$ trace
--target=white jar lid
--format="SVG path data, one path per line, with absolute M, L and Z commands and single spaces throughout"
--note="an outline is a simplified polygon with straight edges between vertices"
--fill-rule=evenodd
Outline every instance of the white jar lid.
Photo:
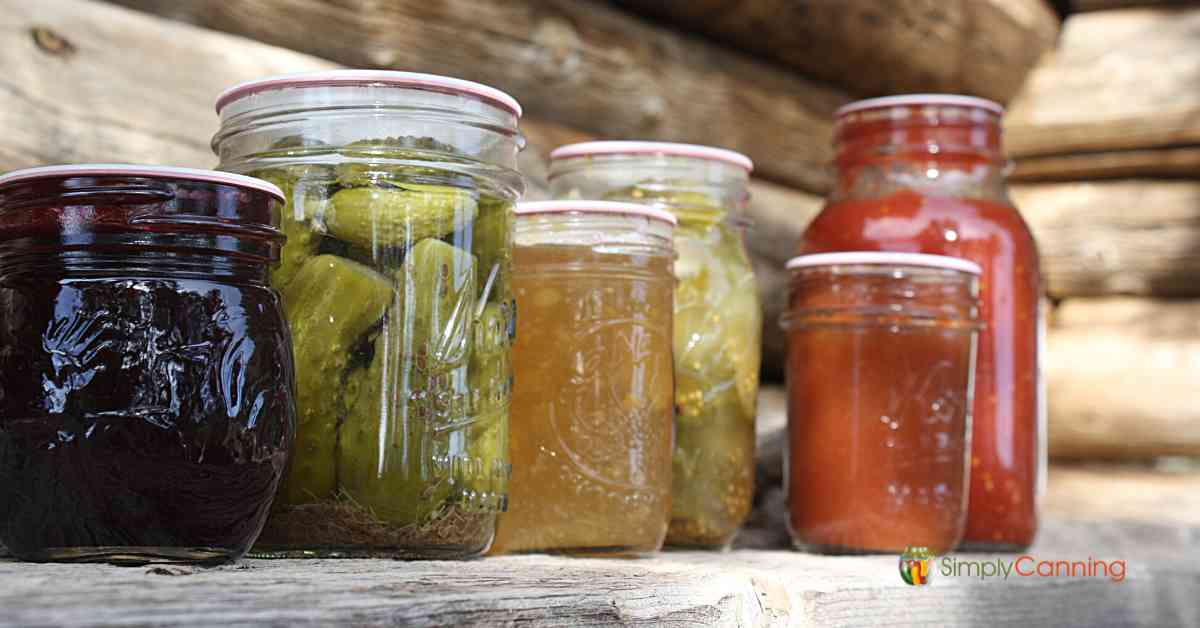
M 947 256 L 915 253 L 858 251 L 811 254 L 794 257 L 788 261 L 785 267 L 789 270 L 830 266 L 877 265 L 921 267 L 951 270 L 979 276 L 983 273 L 979 264 L 960 258 Z
M 475 96 L 501 106 L 518 117 L 522 116 L 522 108 L 515 98 L 498 89 L 471 81 L 438 75 L 410 72 L 379 70 L 333 70 L 327 71 L 298 73 L 270 76 L 241 83 L 224 90 L 215 101 L 217 114 L 229 103 L 259 92 L 292 88 L 327 86 L 369 86 L 376 85 L 419 89 Z
M 0 176 L 0 185 L 33 180 L 70 177 L 115 176 L 180 179 L 224 184 L 253 189 L 269 193 L 282 202 L 287 200 L 279 187 L 262 179 L 221 171 L 176 167 L 127 164 L 68 164 L 36 167 L 11 171 Z
M 517 204 L 514 211 L 519 216 L 558 213 L 584 213 L 638 216 L 665 222 L 673 226 L 677 224 L 677 219 L 673 214 L 667 211 L 653 206 L 622 202 L 582 200 L 553 200 L 521 203 Z
M 644 141 L 591 141 L 560 146 L 550 153 L 550 160 L 599 155 L 640 154 L 663 155 L 695 158 L 728 163 L 742 168 L 749 172 L 753 170 L 753 163 L 747 156 L 731 150 L 708 146 L 680 143 Z
M 850 113 L 872 109 L 909 106 L 938 106 L 961 107 L 984 109 L 1000 116 L 1004 114 L 1004 107 L 993 101 L 978 97 L 949 94 L 908 94 L 867 99 L 855 101 L 841 107 L 835 111 L 834 117 L 840 117 Z

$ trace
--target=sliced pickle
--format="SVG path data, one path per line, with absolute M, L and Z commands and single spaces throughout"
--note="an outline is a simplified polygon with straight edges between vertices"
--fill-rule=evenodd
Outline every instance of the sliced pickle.
M 476 218 L 478 207 L 476 196 L 468 190 L 447 186 L 404 183 L 395 188 L 366 187 L 343 189 L 334 194 L 325 217 L 325 225 L 332 236 L 370 251 L 391 247 L 406 247 L 425 238 L 438 238 L 462 229 Z
M 322 255 L 307 259 L 283 292 L 285 312 L 291 328 L 296 377 L 297 437 L 283 499 L 290 504 L 303 503 L 332 496 L 336 487 L 334 459 L 341 379 L 349 362 L 352 351 L 364 334 L 381 319 L 394 294 L 390 279 L 364 266 L 337 256 Z

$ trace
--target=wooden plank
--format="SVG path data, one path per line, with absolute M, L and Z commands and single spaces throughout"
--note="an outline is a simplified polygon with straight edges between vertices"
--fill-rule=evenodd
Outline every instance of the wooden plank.
M 1011 181 L 1069 181 L 1142 177 L 1182 177 L 1193 178 L 1200 170 L 1200 146 L 1176 146 L 1161 148 L 1138 149 L 1024 157 L 1014 161 L 1015 168 L 1011 176 Z
M 1060 21 L 1044 0 L 982 0 L 946 3 L 935 0 L 860 0 L 853 2 L 796 2 L 788 0 L 618 0 L 621 4 L 707 34 L 722 41 L 782 63 L 801 72 L 848 88 L 853 92 L 867 96 L 919 92 L 969 93 L 1007 102 L 1013 96 L 1041 54 L 1053 47 Z
M 533 115 L 611 138 L 647 138 L 715 144 L 744 152 L 756 160 L 764 177 L 815 191 L 828 188 L 832 111 L 847 98 L 835 90 L 696 38 L 675 33 L 598 2 L 559 0 L 480 3 L 467 0 L 374 2 L 355 0 L 330 3 L 317 0 L 266 0 L 232 3 L 221 0 L 199 0 L 183 3 L 168 0 L 118 0 L 123 4 L 249 37 L 357 67 L 394 68 L 447 74 L 490 84 L 513 93 Z
M 1176 471 L 1124 466 L 1090 464 L 1086 465 L 1051 465 L 1047 493 L 1043 502 L 1044 512 L 1049 516 L 1064 520 L 1115 520 L 1200 527 L 1200 468 Z
M 281 561 L 248 560 L 222 568 L 124 568 L 94 565 L 34 565 L 0 561 L 0 626 L 69 626 L 206 625 L 269 626 L 300 624 L 408 625 L 665 626 L 851 626 L 893 623 L 899 618 L 915 625 L 971 626 L 981 622 L 1068 626 L 1132 626 L 1197 625 L 1200 613 L 1195 593 L 1200 581 L 1193 550 L 1200 537 L 1192 528 L 1122 524 L 1063 523 L 1051 520 L 1030 554 L 1040 559 L 1125 560 L 1125 579 L 1118 584 L 1103 576 L 1012 577 L 1007 580 L 935 574 L 933 585 L 917 591 L 900 581 L 894 556 L 817 556 L 788 551 L 674 552 L 639 560 L 577 559 L 534 555 L 463 562 L 400 562 L 383 560 Z M 964 560 L 1010 559 L 1014 557 L 956 556 Z
M 1164 6 L 1195 6 L 1200 4 L 1199 0 L 1070 0 L 1071 9 L 1076 12 L 1108 10 L 1122 8 Z
M 1131 9 L 1075 14 L 1066 20 L 1058 50 L 1031 73 L 1025 85 L 1010 107 L 1006 120 L 1006 140 L 1009 151 L 1016 157 L 1162 147 L 1200 143 L 1200 127 L 1194 123 L 1200 113 L 1200 58 L 1195 53 L 1195 34 L 1200 27 L 1200 7 L 1181 8 Z
M 1022 210 L 1038 241 L 1048 290 L 1052 296 L 1059 297 L 1123 294 L 1169 296 L 1200 296 L 1200 246 L 1200 183 L 1189 181 L 1121 180 L 1119 181 L 1020 185 L 1012 187 L 1013 199 Z
M 1200 317 L 1200 301 L 1158 301 L 1124 298 L 1067 300 L 1056 310 L 1049 334 L 1046 366 L 1049 409 L 1049 445 L 1051 456 L 1062 459 L 1145 458 L 1166 455 L 1200 455 Z

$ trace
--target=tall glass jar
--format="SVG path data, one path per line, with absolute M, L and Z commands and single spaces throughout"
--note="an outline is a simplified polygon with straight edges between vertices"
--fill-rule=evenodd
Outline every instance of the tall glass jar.
M 510 453 L 514 468 L 508 509 L 500 518 L 494 552 L 548 552 L 613 556 L 657 551 L 662 544 L 670 517 L 673 418 L 672 309 L 674 291 L 672 233 L 675 218 L 666 211 L 642 205 L 596 201 L 549 201 L 518 205 L 515 234 L 514 283 L 519 312 L 517 342 L 514 351 L 514 383 Z
M 716 548 L 728 547 L 750 509 L 753 492 L 756 403 L 761 349 L 761 312 L 754 275 L 744 243 L 744 209 L 748 200 L 747 185 L 752 165 L 747 157 L 731 151 L 694 145 L 648 142 L 593 142 L 563 146 L 552 152 L 550 168 L 551 194 L 557 198 L 600 199 L 648 204 L 668 210 L 679 219 L 674 241 L 677 250 L 674 335 L 676 438 L 673 468 L 672 517 L 666 541 L 667 545 Z
M 805 255 L 790 260 L 789 308 L 781 320 L 788 337 L 788 442 L 785 471 L 789 529 L 797 548 L 828 553 L 900 552 L 909 546 L 918 546 L 940 555 L 954 548 L 963 536 L 966 516 L 972 382 L 978 326 L 978 266 L 970 261 L 941 256 L 901 253 L 852 252 Z
M 496 514 L 505 507 L 509 467 L 505 448 L 510 392 L 510 353 L 514 316 L 511 282 L 511 213 L 524 185 L 514 166 L 523 141 L 517 128 L 521 108 L 509 95 L 479 84 L 437 76 L 380 71 L 335 71 L 263 79 L 228 89 L 216 102 L 222 126 L 212 142 L 222 169 L 259 176 L 282 187 L 288 199 L 282 226 L 289 238 L 273 281 L 282 294 L 295 346 L 298 421 L 297 450 L 278 503 L 255 550 L 269 555 L 318 556 L 464 557 L 484 552 L 492 539 Z M 485 333 L 497 325 L 509 333 Z
M 1039 302 L 1041 295 L 1038 252 L 1030 230 L 1007 196 L 1001 138 L 1002 107 L 989 101 L 964 96 L 916 95 L 867 100 L 849 105 L 838 111 L 834 136 L 838 179 L 821 214 L 809 225 L 797 249 L 801 253 L 865 250 L 931 253 L 965 258 L 981 265 L 982 323 L 975 397 L 971 484 L 965 546 L 973 549 L 1018 550 L 1031 544 L 1037 527 L 1037 497 L 1045 462 L 1039 367 Z
M 128 564 L 167 562 L 212 564 L 237 559 L 249 549 L 262 528 L 287 464 L 295 427 L 291 346 L 279 296 L 266 282 L 283 240 L 277 226 L 283 195 L 277 187 L 263 181 L 222 172 L 131 165 L 83 164 L 26 169 L 0 176 L 0 448 L 0 539 L 17 558 L 38 561 L 98 561 Z

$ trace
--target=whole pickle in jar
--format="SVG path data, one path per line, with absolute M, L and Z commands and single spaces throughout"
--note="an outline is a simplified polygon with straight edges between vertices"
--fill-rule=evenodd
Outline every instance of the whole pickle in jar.
M 337 181 L 342 187 L 387 186 L 393 182 L 425 177 L 438 178 L 445 176 L 445 169 L 419 165 L 423 162 L 463 160 L 454 147 L 428 137 L 402 136 L 360 140 L 347 144 L 339 150 L 342 155 L 352 160 L 337 166 Z
M 511 399 L 511 364 L 509 348 L 511 343 L 508 335 L 510 305 L 506 303 L 488 303 L 474 323 L 474 341 L 469 368 L 470 394 L 472 398 L 472 422 L 468 437 L 467 450 L 473 465 L 466 483 L 473 501 L 482 506 L 499 507 L 507 486 L 508 410 Z
M 280 262 L 273 270 L 270 281 L 274 287 L 281 290 L 288 284 L 305 261 L 316 254 L 321 237 L 313 225 L 321 221 L 329 201 L 329 186 L 321 183 L 309 183 L 297 173 L 285 168 L 273 168 L 249 173 L 249 174 L 275 184 L 284 192 L 285 206 L 281 209 L 280 229 L 287 238 L 280 254 Z
M 393 247 L 407 247 L 427 238 L 438 238 L 462 229 L 476 218 L 478 211 L 477 197 L 473 191 L 449 186 L 402 183 L 392 187 L 360 187 L 343 189 L 334 194 L 324 217 L 325 226 L 332 236 L 369 251 Z
M 284 502 L 292 504 L 304 503 L 334 495 L 335 489 L 335 453 L 338 419 L 338 402 L 342 376 L 350 362 L 352 351 L 366 332 L 382 318 L 393 295 L 392 281 L 366 266 L 336 256 L 320 255 L 306 260 L 282 293 L 286 317 L 291 329 L 296 380 L 297 433 L 295 447 L 283 494 Z
M 436 239 L 429 238 L 419 241 L 406 255 L 402 268 L 403 275 L 400 288 L 404 294 L 403 320 L 412 327 L 411 343 L 417 368 L 434 373 L 464 365 L 469 355 L 472 325 L 476 308 L 476 261 L 474 256 L 464 250 Z
M 513 213 L 509 202 L 500 198 L 484 196 L 480 201 L 478 218 L 473 226 L 473 244 L 472 249 L 478 260 L 477 280 L 479 288 L 487 293 L 481 295 L 481 299 L 494 302 L 506 300 L 511 294 L 511 286 L 509 282 L 511 277 Z

